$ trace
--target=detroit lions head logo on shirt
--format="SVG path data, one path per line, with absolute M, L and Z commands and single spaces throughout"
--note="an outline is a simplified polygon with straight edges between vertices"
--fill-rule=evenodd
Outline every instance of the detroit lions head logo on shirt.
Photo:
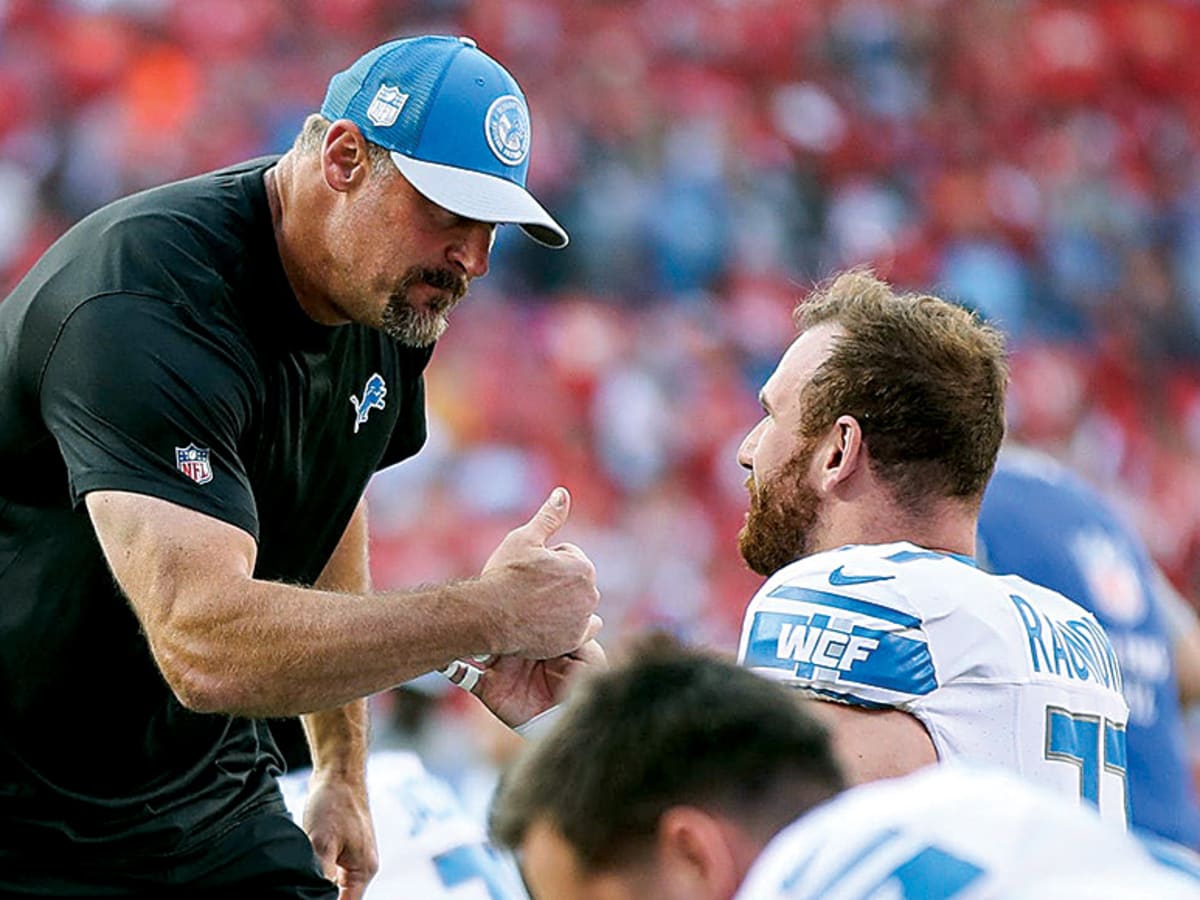
M 374 373 L 368 379 L 364 387 L 361 400 L 356 396 L 352 394 L 349 399 L 355 411 L 355 419 L 352 430 L 357 434 L 361 425 L 366 424 L 371 409 L 384 409 L 386 405 L 385 397 L 387 393 L 387 388 L 383 378 L 379 373 Z

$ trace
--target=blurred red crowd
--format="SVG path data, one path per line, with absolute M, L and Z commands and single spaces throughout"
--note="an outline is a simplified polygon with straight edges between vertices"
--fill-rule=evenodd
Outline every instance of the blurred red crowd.
M 469 33 L 517 74 L 530 98 L 535 130 L 531 185 L 572 231 L 572 247 L 553 255 L 502 234 L 492 273 L 456 318 L 430 369 L 431 442 L 419 458 L 383 475 L 373 489 L 375 575 L 380 585 L 472 574 L 502 533 L 524 517 L 555 482 L 571 486 L 576 503 L 564 537 L 581 543 L 597 563 L 611 629 L 655 623 L 728 646 L 755 580 L 739 562 L 734 543 L 746 501 L 734 450 L 759 413 L 754 396 L 792 332 L 788 314 L 808 284 L 840 267 L 866 263 L 900 285 L 930 287 L 975 306 L 1008 330 L 1014 345 L 1012 433 L 1064 456 L 1112 494 L 1141 529 L 1170 576 L 1194 600 L 1200 596 L 1200 64 L 1200 5 L 1188 2 L 920 0 L 569 0 L 0 0 L 0 296 L 64 229 L 99 204 L 133 190 L 288 146 L 305 114 L 318 107 L 329 75 L 387 37 L 423 32 Z

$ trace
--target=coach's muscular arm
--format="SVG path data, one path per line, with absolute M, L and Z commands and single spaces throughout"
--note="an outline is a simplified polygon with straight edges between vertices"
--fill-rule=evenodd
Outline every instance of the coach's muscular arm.
M 368 702 L 363 699 L 302 717 L 313 758 L 313 770 L 303 823 L 327 877 L 338 883 L 346 900 L 359 897 L 380 866 L 369 808 L 365 778 L 368 743 Z M 336 549 L 314 585 L 323 591 L 366 595 L 370 590 L 366 502 L 361 500 Z
M 478 578 L 409 591 L 372 594 L 330 592 L 254 579 L 256 545 L 250 535 L 232 525 L 157 498 L 119 491 L 89 492 L 85 502 L 107 561 L 140 620 L 157 663 L 177 697 L 191 709 L 254 716 L 295 715 L 338 706 L 442 666 L 456 657 L 489 654 L 547 658 L 570 652 L 592 637 L 599 625 L 594 569 L 584 553 L 571 544 L 545 545 L 569 514 L 569 496 L 558 488 L 529 522 L 513 531 Z

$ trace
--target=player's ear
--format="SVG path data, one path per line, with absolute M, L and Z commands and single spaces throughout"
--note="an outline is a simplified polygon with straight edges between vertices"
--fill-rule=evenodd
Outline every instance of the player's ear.
M 328 186 L 336 191 L 344 192 L 361 183 L 367 176 L 370 163 L 367 151 L 367 142 L 358 127 L 351 120 L 339 119 L 331 124 L 324 139 L 321 158 L 323 175 Z
M 819 449 L 821 468 L 819 476 L 819 485 L 825 491 L 830 491 L 845 481 L 861 466 L 866 465 L 866 449 L 864 444 L 861 425 L 854 416 L 844 415 L 838 418 L 827 434 Z
M 658 821 L 657 853 L 662 885 L 666 896 L 695 898 L 702 900 L 732 897 L 740 883 L 742 873 L 738 871 L 736 855 L 728 842 L 726 832 L 728 825 L 704 810 L 689 806 L 679 806 L 667 810 Z

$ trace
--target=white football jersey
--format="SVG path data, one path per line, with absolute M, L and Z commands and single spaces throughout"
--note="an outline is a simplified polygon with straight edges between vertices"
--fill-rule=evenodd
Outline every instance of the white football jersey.
M 367 766 L 368 794 L 380 860 L 379 870 L 364 894 L 369 899 L 419 898 L 423 900 L 528 900 L 514 862 L 487 843 L 483 824 L 467 816 L 450 786 L 427 772 L 415 753 L 389 751 L 369 755 Z M 278 779 L 288 808 L 296 822 L 302 824 L 310 771 L 304 769 Z
M 1117 659 L 1107 637 L 1092 615 L 1061 595 L 1016 577 L 984 573 L 968 558 L 930 551 L 907 542 L 882 545 L 853 545 L 804 558 L 775 573 L 753 597 L 743 621 L 738 662 L 815 697 L 871 708 L 898 708 L 915 716 L 927 729 L 940 760 L 960 760 L 1006 768 L 1048 788 L 1096 805 L 1105 819 L 1127 823 L 1125 728 L 1128 716 Z
M 1162 842 L 1144 844 L 1131 834 L 1111 827 L 1092 812 L 1000 770 L 972 770 L 950 764 L 929 767 L 909 776 L 861 785 L 818 807 L 778 833 L 754 863 L 734 900 L 1017 900 L 1093 900 L 1106 897 L 1152 897 L 1156 900 L 1194 900 L 1200 896 L 1200 858 L 1180 847 Z

